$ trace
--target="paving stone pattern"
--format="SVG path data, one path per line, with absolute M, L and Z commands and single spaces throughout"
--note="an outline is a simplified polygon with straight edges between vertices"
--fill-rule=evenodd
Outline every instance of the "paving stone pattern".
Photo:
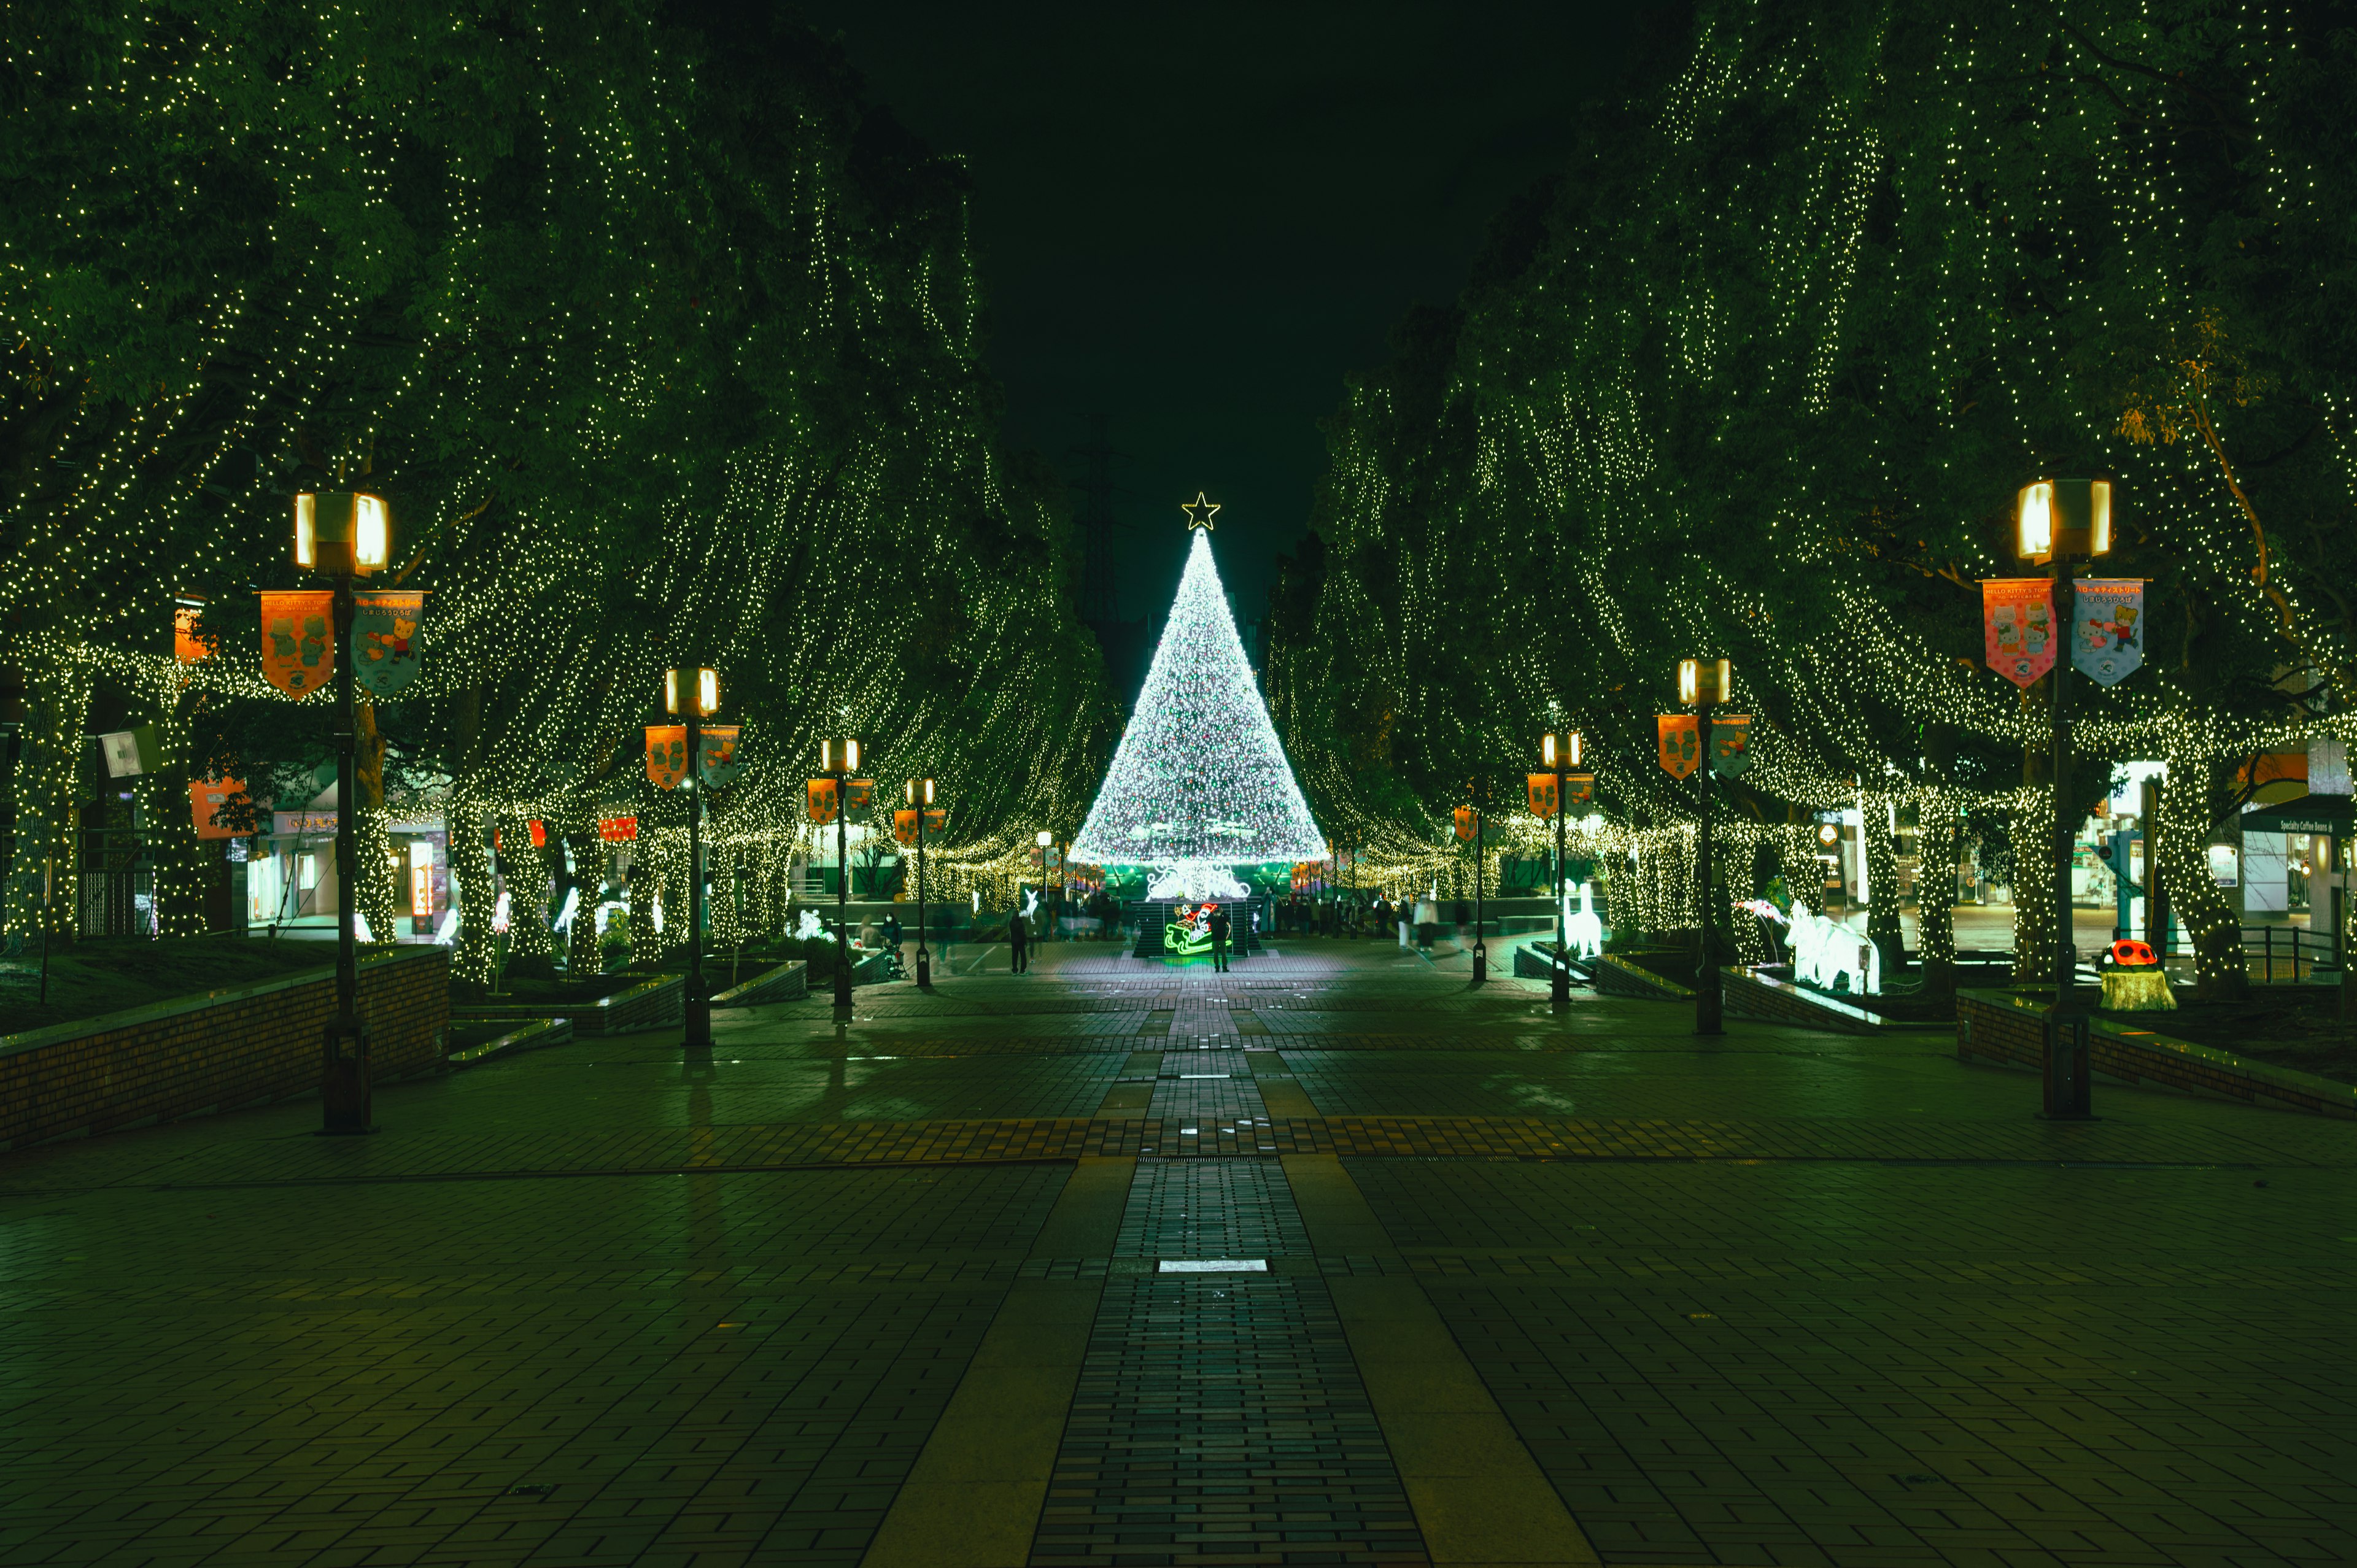
M 1427 1546 L 1334 1309 L 1347 1274 L 1416 1283 L 1587 1537 L 1609 1563 L 1852 1565 L 2305 1564 L 2357 1562 L 2357 1127 L 2313 1117 L 2099 1084 L 2095 1123 L 2043 1122 L 2034 1075 L 1956 1062 L 1944 1041 L 1837 1038 L 1748 1020 L 1702 1042 L 1681 1007 L 1581 995 L 1558 1017 L 1537 983 L 1466 978 L 1387 942 L 1280 941 L 1225 975 L 1094 944 L 1050 944 L 1020 978 L 995 953 L 962 947 L 934 993 L 870 986 L 839 1020 L 823 997 L 721 1013 L 709 1069 L 686 1069 L 674 1031 L 576 1043 L 379 1092 L 375 1137 L 316 1138 L 317 1104 L 287 1103 L 0 1156 L 0 1564 L 213 1565 L 857 1563 L 1018 1280 L 1102 1287 L 1031 1551 L 1037 1563 L 1425 1563 Z M 1126 1204 L 1073 1256 L 1032 1254 L 1082 1157 L 1135 1159 Z M 1316 1251 L 1279 1155 L 1335 1155 L 1371 1213 L 1341 1255 Z M 1162 1259 L 1265 1258 L 1267 1274 L 1158 1274 Z

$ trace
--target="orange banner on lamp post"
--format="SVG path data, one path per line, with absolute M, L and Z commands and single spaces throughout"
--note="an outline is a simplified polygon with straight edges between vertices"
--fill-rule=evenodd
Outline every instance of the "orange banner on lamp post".
M 1987 665 L 2020 687 L 2028 688 L 2054 667 L 2058 650 L 2052 604 L 2052 582 L 2049 578 L 1983 579 L 1985 655 Z
M 261 600 L 262 661 L 264 675 L 274 687 L 298 699 L 325 685 L 334 672 L 336 656 L 331 627 L 334 596 L 331 590 L 263 591 Z
M 1699 721 L 1695 714 L 1657 714 L 1659 757 L 1661 767 L 1674 778 L 1684 779 L 1694 776 L 1700 763 Z

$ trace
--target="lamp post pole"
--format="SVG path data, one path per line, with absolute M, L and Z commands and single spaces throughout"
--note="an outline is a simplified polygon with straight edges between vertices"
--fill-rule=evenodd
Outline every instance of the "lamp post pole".
M 1486 815 L 1482 806 L 1484 796 L 1476 779 L 1473 808 L 1476 852 L 1475 938 L 1472 951 L 1472 984 L 1479 985 L 1486 983 L 1488 960 L 1485 940 L 1484 875 Z
M 1582 743 L 1579 732 L 1570 731 L 1547 734 L 1542 742 L 1542 762 L 1551 769 L 1555 785 L 1555 910 L 1556 931 L 1555 957 L 1551 971 L 1551 1010 L 1566 1010 L 1569 1000 L 1568 940 L 1566 909 L 1567 888 L 1566 821 L 1568 811 L 1567 783 L 1569 769 L 1582 761 Z
M 1040 911 L 1040 930 L 1034 934 L 1042 944 L 1047 940 L 1048 910 L 1048 888 L 1047 878 L 1048 851 L 1053 836 L 1048 829 L 1038 830 L 1035 840 L 1039 851 L 1041 875 L 1038 905 Z
M 703 972 L 704 925 L 704 875 L 700 826 L 705 804 L 701 766 L 702 684 L 699 671 L 696 689 L 685 704 L 687 784 L 689 791 L 689 964 L 684 1000 L 684 1047 L 690 1052 L 709 1052 L 712 1044 L 710 1003 Z
M 1700 790 L 1700 819 L 1697 847 L 1697 877 L 1701 911 L 1701 971 L 1697 977 L 1695 1034 L 1712 1036 L 1723 1034 L 1723 1001 L 1716 950 L 1715 898 L 1713 892 L 1714 777 L 1710 749 L 1711 725 L 1715 703 L 1707 699 L 1697 704 L 1698 740 L 1701 751 L 1698 783 Z
M 835 1009 L 849 1009 L 853 1004 L 853 987 L 850 969 L 847 902 L 850 879 L 847 849 L 848 789 L 861 761 L 859 739 L 854 737 L 822 740 L 820 776 L 831 781 L 838 842 L 838 893 L 837 950 L 833 999 Z
M 1699 798 L 1699 820 L 1695 863 L 1700 910 L 1700 935 L 1695 1033 L 1715 1036 L 1723 1033 L 1723 1001 L 1716 950 L 1715 898 L 1713 886 L 1714 782 L 1712 722 L 1716 706 L 1728 698 L 1732 675 L 1729 660 L 1682 660 L 1679 669 L 1680 699 L 1695 709 Z
M 356 732 L 351 641 L 354 601 L 351 572 L 337 571 L 332 607 L 336 658 L 336 741 L 338 806 L 336 849 L 339 914 L 335 1018 L 329 1026 L 325 1069 L 330 1092 L 323 1094 L 326 1131 L 336 1133 L 361 1133 L 370 1129 L 371 1102 L 367 1041 L 357 1010 L 356 889 L 357 878 L 355 743 Z M 345 1040 L 352 1042 L 352 1055 L 342 1054 Z
M 2017 501 L 2017 553 L 2024 558 L 2049 565 L 2052 587 L 2055 662 L 2050 673 L 2052 733 L 2050 764 L 2054 821 L 2050 845 L 2055 915 L 2054 1001 L 2047 1015 L 2043 1054 L 2045 1116 L 2063 1120 L 2092 1119 L 2091 1005 L 2076 986 L 2077 953 L 2071 897 L 2071 875 L 2077 825 L 2070 814 L 2072 757 L 2068 682 L 2074 661 L 2076 564 L 2105 554 L 2110 550 L 2112 485 L 2106 478 L 2039 480 L 2022 488 Z
M 847 920 L 847 899 L 850 874 L 847 859 L 847 779 L 838 774 L 835 804 L 838 832 L 838 950 L 834 989 L 834 1006 L 849 1009 L 853 1004 Z
M 335 1014 L 324 1027 L 322 1064 L 323 1133 L 355 1134 L 373 1132 L 368 1040 L 357 1006 L 356 895 L 358 879 L 352 630 L 356 613 L 352 579 L 387 565 L 392 521 L 383 499 L 362 492 L 299 493 L 294 498 L 293 556 L 298 569 L 332 577 L 330 618 L 336 699 L 338 938 Z M 344 465 L 338 460 L 337 483 L 344 482 Z
M 904 787 L 904 796 L 916 813 L 917 887 L 919 902 L 919 944 L 916 957 L 917 983 L 920 989 L 931 989 L 931 962 L 927 941 L 927 905 L 925 832 L 927 815 L 932 805 L 936 791 L 935 779 L 909 779 Z

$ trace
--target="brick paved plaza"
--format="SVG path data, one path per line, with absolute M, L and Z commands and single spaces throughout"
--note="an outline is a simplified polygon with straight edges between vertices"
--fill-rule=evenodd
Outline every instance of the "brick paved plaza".
M 711 1069 L 683 1069 L 675 1033 L 579 1043 L 379 1093 L 376 1137 L 322 1140 L 307 1102 L 63 1145 L 0 1160 L 0 1560 L 12 1564 L 1183 1563 L 2276 1564 L 2357 1560 L 2357 1396 L 2350 1345 L 2357 1273 L 2357 1130 L 2347 1123 L 2101 1085 L 2095 1124 L 2042 1122 L 2033 1078 L 1957 1063 L 1943 1034 L 1868 1042 L 1731 1021 L 1724 1040 L 1695 1040 L 1683 1010 L 1583 995 L 1557 1020 L 1536 984 L 1465 976 L 1387 945 L 1302 942 L 1213 972 L 1066 945 L 1011 978 L 1001 950 L 960 950 L 932 993 L 877 986 L 839 1023 L 823 999 L 720 1015 Z

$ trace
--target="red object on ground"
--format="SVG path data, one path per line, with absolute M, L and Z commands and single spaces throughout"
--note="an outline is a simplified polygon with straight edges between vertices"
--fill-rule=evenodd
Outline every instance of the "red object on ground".
M 2112 956 L 2115 963 L 2122 968 L 2154 967 L 2159 962 L 2153 949 L 2145 942 L 2132 940 L 2120 940 L 2112 944 Z

